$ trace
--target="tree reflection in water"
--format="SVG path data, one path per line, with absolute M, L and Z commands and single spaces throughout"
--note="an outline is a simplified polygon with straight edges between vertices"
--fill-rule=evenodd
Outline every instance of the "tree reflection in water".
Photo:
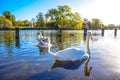
M 16 41 L 16 47 L 19 48 L 20 48 L 20 38 L 16 38 L 15 43 Z

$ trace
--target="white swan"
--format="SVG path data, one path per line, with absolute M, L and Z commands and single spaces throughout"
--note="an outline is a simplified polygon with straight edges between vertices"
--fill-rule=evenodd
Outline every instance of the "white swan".
M 55 60 L 64 61 L 72 61 L 84 59 L 89 58 L 89 51 L 90 53 L 89 48 L 89 39 L 92 38 L 91 33 L 92 32 L 88 32 L 88 34 L 86 38 L 85 47 L 85 51 L 80 49 L 81 48 L 69 48 L 59 51 L 55 53 L 54 53 L 50 51 L 48 52 L 51 54 L 57 59 Z
M 50 51 L 50 41 L 49 37 L 45 37 L 43 36 L 43 32 L 41 31 L 37 33 L 37 40 L 39 43 L 39 45 L 37 46 L 42 47 L 48 47 Z

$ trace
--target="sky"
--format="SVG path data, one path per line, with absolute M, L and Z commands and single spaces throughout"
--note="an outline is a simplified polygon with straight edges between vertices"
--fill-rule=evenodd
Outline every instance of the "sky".
M 0 0 L 0 15 L 5 11 L 10 11 L 16 18 L 16 20 L 24 20 L 26 19 L 31 20 L 31 19 L 36 17 L 40 11 L 41 12 L 44 14 L 46 14 L 49 9 L 53 8 L 57 8 L 58 5 L 62 6 L 63 5 L 69 5 L 67 6 L 71 7 L 72 12 L 79 12 L 83 20 L 83 18 L 88 18 L 88 20 L 91 20 L 93 18 L 97 18 L 101 20 L 103 24 L 108 25 L 108 24 L 112 24 L 119 25 L 120 23 L 120 10 L 119 12 L 120 4 L 120 0 Z

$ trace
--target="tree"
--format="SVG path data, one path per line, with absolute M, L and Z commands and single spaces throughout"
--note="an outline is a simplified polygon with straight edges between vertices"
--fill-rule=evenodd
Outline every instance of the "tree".
M 12 22 L 13 26 L 16 26 L 17 24 L 16 19 L 15 21 L 15 16 L 10 13 L 12 12 L 8 11 L 4 11 L 3 14 L 4 17 Z
M 69 6 L 65 5 L 63 6 L 58 6 L 57 9 L 52 9 L 48 10 L 47 15 L 46 13 L 47 17 L 47 21 L 49 18 L 49 22 L 50 26 L 54 26 L 53 25 L 57 28 L 59 24 L 62 28 L 74 28 L 76 24 L 77 26 L 79 22 L 80 23 L 81 22 L 81 18 L 80 14 L 76 12 L 77 13 L 72 13 L 71 8 Z
M 31 22 L 30 24 L 32 28 L 36 26 L 34 25 L 35 23 L 35 19 L 33 18 L 32 17 Z
M 5 18 L 4 16 L 0 16 L 0 28 L 12 28 L 12 26 L 13 26 L 11 21 L 10 20 Z
M 0 28 L 3 28 L 4 24 L 4 19 L 6 19 L 2 16 L 0 16 Z
M 37 20 L 37 26 L 44 27 L 45 27 L 45 25 L 44 18 L 42 12 L 41 12 L 36 16 Z
M 93 26 L 91 28 L 95 29 L 99 29 L 100 27 L 100 29 L 105 27 L 103 25 L 101 21 L 102 20 L 96 19 L 98 18 L 93 18 L 91 22 L 91 26 Z
M 82 29 L 82 23 L 84 22 L 82 22 L 80 14 L 78 12 L 74 12 L 76 13 L 72 14 L 72 20 L 71 21 L 72 27 L 75 27 L 75 29 Z
M 23 20 L 24 26 L 29 26 L 29 21 L 28 20 L 24 20 L 24 22 Z
M 52 26 L 53 29 L 54 27 L 58 26 L 58 14 L 59 14 L 57 9 L 52 9 L 48 10 L 48 11 L 46 15 L 45 13 L 47 20 L 48 21 L 49 18 L 49 22 L 48 23 L 47 21 L 47 26 L 51 28 L 50 26 Z
M 4 11 L 3 14 L 3 16 L 11 21 L 12 21 L 12 13 L 11 15 L 10 11 Z
M 114 24 L 108 24 L 107 28 L 108 27 L 110 29 L 112 29 L 116 27 Z

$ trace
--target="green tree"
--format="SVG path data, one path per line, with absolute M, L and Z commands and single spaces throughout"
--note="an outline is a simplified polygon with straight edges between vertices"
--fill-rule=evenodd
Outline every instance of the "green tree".
M 58 27 L 58 21 L 57 23 L 58 19 L 58 14 L 59 14 L 57 9 L 52 9 L 48 10 L 48 11 L 46 15 L 45 13 L 47 21 L 47 26 L 51 28 L 55 28 L 57 25 Z M 49 23 L 48 21 L 49 18 Z M 51 26 L 52 26 L 53 27 L 51 27 Z
M 96 19 L 98 18 L 93 18 L 91 22 L 91 28 L 95 29 L 99 29 L 104 28 L 104 26 L 101 21 L 102 20 Z
M 13 26 L 11 21 L 10 20 L 5 18 L 4 16 L 0 16 L 0 28 L 14 28 L 11 26 Z
M 13 26 L 16 26 L 17 24 L 14 14 L 13 16 L 10 11 L 5 11 L 4 10 L 3 15 L 6 19 L 8 19 L 12 22 Z
M 108 24 L 107 28 L 110 29 L 112 29 L 116 27 L 114 24 Z
M 24 26 L 29 26 L 29 21 L 27 20 L 22 21 L 24 22 Z
M 0 28 L 3 28 L 4 24 L 4 17 L 2 16 L 0 16 Z
M 19 20 L 17 22 L 18 27 L 19 26 L 23 26 L 24 24 L 24 22 Z
M 35 18 L 32 18 L 30 24 L 30 26 L 33 27 L 31 28 L 36 27 L 35 22 Z
M 75 29 L 82 29 L 82 23 L 84 22 L 82 22 L 80 14 L 77 12 L 75 12 L 72 16 L 72 20 L 71 21 L 72 27 L 75 27 Z
M 47 15 L 46 13 L 47 17 L 47 21 L 49 18 L 49 23 L 51 26 L 58 27 L 59 24 L 62 28 L 73 28 L 81 22 L 81 18 L 80 14 L 76 12 L 76 13 L 73 14 L 70 7 L 66 5 L 63 6 L 58 6 L 57 9 L 52 9 L 48 10 Z
M 43 14 L 41 11 L 36 17 L 37 19 L 37 26 L 44 27 L 45 27 L 45 24 Z

